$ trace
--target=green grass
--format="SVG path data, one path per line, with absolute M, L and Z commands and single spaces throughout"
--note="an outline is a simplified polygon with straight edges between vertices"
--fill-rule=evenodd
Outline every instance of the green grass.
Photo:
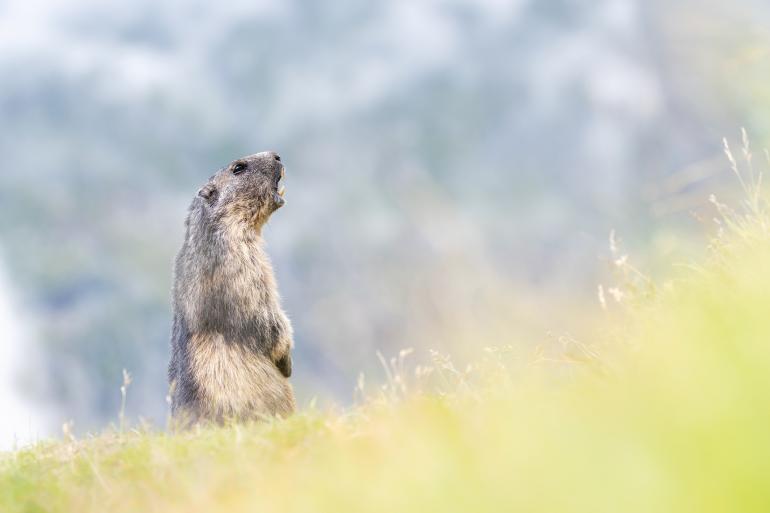
M 251 511 L 331 512 L 526 511 L 551 512 L 770 512 L 770 237 L 764 203 L 751 201 L 744 216 L 723 210 L 725 230 L 715 242 L 709 262 L 676 275 L 671 285 L 654 289 L 635 272 L 625 272 L 627 308 L 616 308 L 598 321 L 596 339 L 588 343 L 568 342 L 557 354 L 542 352 L 518 362 L 503 350 L 493 351 L 469 373 L 456 371 L 449 360 L 436 357 L 426 380 L 419 381 L 397 361 L 388 388 L 348 413 L 307 411 L 285 421 L 252 425 L 236 425 L 175 434 L 152 432 L 107 433 L 95 438 L 43 444 L 0 457 L 0 512 L 242 512 Z M 617 267 L 629 271 L 622 258 Z

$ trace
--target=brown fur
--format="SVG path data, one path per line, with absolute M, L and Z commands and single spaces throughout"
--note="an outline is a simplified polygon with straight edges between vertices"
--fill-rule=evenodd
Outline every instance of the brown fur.
M 272 361 L 240 344 L 227 344 L 221 334 L 205 335 L 201 334 L 191 337 L 191 364 L 192 376 L 198 385 L 202 401 L 200 408 L 205 417 L 211 418 L 237 416 L 246 412 L 267 412 L 285 417 L 293 412 L 295 406 L 291 387 Z
M 214 175 L 193 200 L 188 218 L 185 242 L 176 259 L 173 296 L 174 320 L 169 378 L 172 388 L 172 413 L 189 421 L 258 418 L 289 415 L 295 408 L 294 394 L 287 378 L 291 375 L 292 330 L 290 322 L 282 310 L 271 263 L 263 245 L 261 229 L 272 213 L 284 203 L 278 185 L 284 167 L 275 153 L 266 152 L 239 159 Z

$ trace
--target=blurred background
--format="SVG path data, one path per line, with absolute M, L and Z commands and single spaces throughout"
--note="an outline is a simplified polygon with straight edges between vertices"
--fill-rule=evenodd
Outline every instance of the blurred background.
M 411 346 L 418 361 L 431 349 L 470 359 L 487 345 L 533 345 L 555 334 L 578 331 L 586 313 L 597 309 L 596 290 L 608 265 L 607 234 L 615 228 L 635 257 L 653 271 L 660 256 L 687 258 L 709 228 L 708 195 L 731 181 L 721 149 L 722 136 L 736 139 L 744 125 L 760 147 L 768 137 L 770 8 L 761 0 L 391 0 L 378 2 L 294 0 L 207 2 L 138 0 L 110 5 L 95 0 L 0 2 L 0 382 L 1 446 L 59 431 L 63 421 L 72 419 L 78 431 L 100 428 L 117 420 L 123 367 L 133 373 L 126 414 L 164 425 L 172 259 L 181 242 L 187 205 L 206 178 L 236 157 L 270 149 L 280 152 L 287 167 L 287 206 L 275 215 L 265 233 L 287 310 L 296 328 L 295 383 L 300 403 L 350 404 L 358 375 L 363 371 L 372 387 L 382 378 L 376 351 L 389 355 Z

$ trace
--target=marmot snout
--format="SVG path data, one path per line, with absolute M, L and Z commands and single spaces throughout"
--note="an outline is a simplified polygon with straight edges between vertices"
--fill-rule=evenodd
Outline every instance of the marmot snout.
M 293 412 L 295 404 L 292 388 L 288 381 L 291 371 L 292 327 L 281 306 L 271 263 L 263 246 L 261 229 L 272 213 L 284 204 L 284 189 L 281 183 L 285 169 L 277 153 L 264 152 L 236 160 L 216 173 L 199 191 L 191 204 L 187 218 L 185 241 L 175 261 L 173 293 L 173 322 L 169 371 L 173 415 L 190 421 L 257 418 L 276 415 L 285 416 Z

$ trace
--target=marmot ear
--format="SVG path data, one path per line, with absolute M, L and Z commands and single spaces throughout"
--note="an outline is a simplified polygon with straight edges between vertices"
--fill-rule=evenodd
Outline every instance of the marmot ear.
M 217 199 L 218 191 L 215 185 L 211 183 L 207 184 L 198 191 L 198 195 L 204 199 L 209 203 L 213 203 Z

